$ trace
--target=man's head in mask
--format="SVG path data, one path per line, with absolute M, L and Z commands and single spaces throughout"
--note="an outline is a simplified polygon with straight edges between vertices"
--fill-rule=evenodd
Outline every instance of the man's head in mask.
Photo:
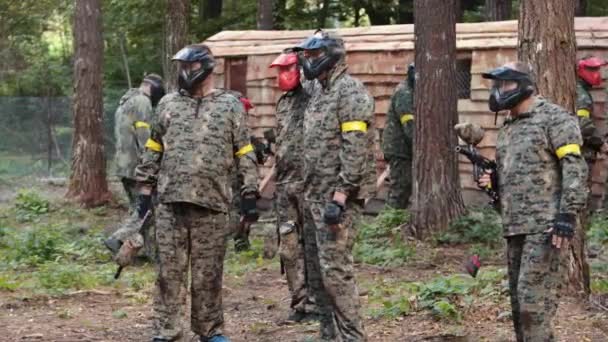
M 155 107 L 163 96 L 165 95 L 165 89 L 162 77 L 156 74 L 149 74 L 144 77 L 140 86 L 140 87 L 146 95 L 150 98 L 152 106 Z
M 608 63 L 596 57 L 588 57 L 582 59 L 577 62 L 577 76 L 584 84 L 587 87 L 599 86 L 601 84 L 602 80 L 601 72 L 600 68 Z
M 509 110 L 513 116 L 525 112 L 528 108 L 533 98 L 532 97 L 535 91 L 535 86 L 532 75 L 532 69 L 528 64 L 520 62 L 507 63 L 503 66 L 482 74 L 483 78 L 492 80 L 492 86 L 490 90 L 489 105 L 490 110 L 494 112 Z
M 215 60 L 208 46 L 201 44 L 188 45 L 176 53 L 172 60 L 179 63 L 178 85 L 180 89 L 185 91 L 192 95 L 204 95 L 203 88 L 211 86 L 212 84 L 211 74 L 215 65 Z
M 300 86 L 300 71 L 298 67 L 298 60 L 296 54 L 292 52 L 293 53 L 283 53 L 280 55 L 271 63 L 270 68 L 278 67 L 278 73 L 277 80 L 278 86 L 282 91 L 287 92 L 295 89 Z
M 343 59 L 345 55 L 344 42 L 336 33 L 329 33 L 318 30 L 314 35 L 304 40 L 301 44 L 294 48 L 294 51 L 298 52 L 298 59 L 303 71 L 305 77 L 309 80 L 315 79 L 322 80 L 326 79 L 329 72 L 337 63 Z

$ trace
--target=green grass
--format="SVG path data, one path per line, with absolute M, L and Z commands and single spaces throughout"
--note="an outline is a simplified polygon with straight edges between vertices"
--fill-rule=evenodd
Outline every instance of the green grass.
M 408 211 L 388 208 L 384 210 L 374 219 L 360 222 L 356 225 L 357 235 L 353 253 L 355 260 L 362 263 L 384 266 L 398 266 L 403 264 L 409 260 L 415 253 L 414 247 L 407 244 L 403 241 L 400 226 L 407 223 L 410 217 Z
M 473 208 L 468 214 L 455 220 L 450 226 L 447 232 L 441 234 L 436 237 L 437 242 L 443 244 L 481 244 L 495 247 L 499 246 L 503 239 L 502 234 L 502 226 L 500 217 L 496 211 L 488 208 L 481 209 Z
M 269 260 L 263 258 L 264 243 L 262 238 L 251 238 L 251 246 L 250 250 L 237 253 L 234 250 L 234 245 L 232 240 L 229 240 L 228 245 L 228 249 L 225 261 L 224 269 L 226 274 L 237 277 L 241 277 L 246 274 L 254 271 L 257 269 L 265 267 L 279 268 L 279 263 L 278 258 L 276 258 Z

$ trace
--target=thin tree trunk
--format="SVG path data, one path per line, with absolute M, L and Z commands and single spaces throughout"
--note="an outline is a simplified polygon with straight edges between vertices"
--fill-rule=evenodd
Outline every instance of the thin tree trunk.
M 416 125 L 415 132 L 413 181 L 413 231 L 419 238 L 428 237 L 437 232 L 445 231 L 451 221 L 464 213 L 465 209 L 461 194 L 457 155 L 453 151 L 453 147 L 458 143 L 453 127 L 458 120 L 455 64 L 456 56 L 456 37 L 455 30 L 456 18 L 454 10 L 456 0 L 414 0 L 416 49 L 415 54 L 416 74 L 426 77 L 416 77 L 415 103 Z M 442 94 L 442 97 L 429 97 L 424 94 Z
M 576 4 L 575 15 L 578 16 L 586 16 L 587 10 L 587 0 L 576 0 Z
M 486 21 L 499 21 L 508 20 L 511 18 L 512 0 L 485 0 L 485 17 Z
M 520 4 L 519 37 L 519 42 L 518 56 L 520 60 L 531 64 L 535 73 L 535 77 L 540 95 L 574 113 L 575 106 L 576 82 L 575 64 L 576 60 L 576 47 L 574 27 L 574 21 L 575 3 L 570 0 L 556 0 L 550 1 L 522 0 Z M 568 289 L 571 294 L 589 295 L 589 272 L 585 250 L 585 230 L 580 228 L 569 246 L 568 275 Z M 586 223 L 586 217 L 582 217 L 582 221 Z
M 191 1 L 187 0 L 173 0 L 167 2 L 167 11 L 165 27 L 165 57 L 163 61 L 163 70 L 166 72 L 164 76 L 168 90 L 174 92 L 177 88 L 177 75 L 178 73 L 177 64 L 172 64 L 171 59 L 175 53 L 188 44 L 188 25 Z
M 103 57 L 103 45 L 101 4 L 100 0 L 76 0 L 74 19 L 74 97 L 73 104 L 74 126 L 74 134 L 72 144 L 72 160 L 70 180 L 67 197 L 76 200 L 86 207 L 93 207 L 107 203 L 111 197 L 106 180 L 106 162 L 104 152 L 103 127 L 102 123 L 103 117 L 102 75 Z
M 129 89 L 132 88 L 132 84 L 130 74 L 128 59 L 125 44 L 126 46 L 126 38 L 124 33 L 121 33 L 119 38 L 119 42 L 122 60 L 123 61 L 123 65 L 126 76 L 128 87 Z
M 257 5 L 258 3 L 257 12 L 257 29 L 262 30 L 273 30 L 273 0 L 258 0 Z

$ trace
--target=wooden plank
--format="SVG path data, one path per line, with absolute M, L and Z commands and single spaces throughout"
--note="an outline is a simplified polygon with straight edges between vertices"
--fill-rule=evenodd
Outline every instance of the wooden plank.
M 247 81 L 254 80 L 276 78 L 277 73 L 276 69 L 269 68 L 270 64 L 274 61 L 279 54 L 278 53 L 274 54 L 258 55 L 250 56 L 248 60 Z
M 280 95 L 274 88 L 262 87 L 261 88 L 255 87 L 248 87 L 248 98 L 256 105 L 275 105 Z
M 383 51 L 374 53 L 368 52 L 349 52 L 347 55 L 347 62 L 349 66 L 349 72 L 356 74 L 380 74 L 405 75 L 407 71 L 407 65 L 414 60 L 413 52 L 405 51 Z
M 253 128 L 271 128 L 276 127 L 276 118 L 273 114 L 273 116 L 264 115 L 266 116 L 248 116 L 248 124 L 247 122 L 248 127 Z

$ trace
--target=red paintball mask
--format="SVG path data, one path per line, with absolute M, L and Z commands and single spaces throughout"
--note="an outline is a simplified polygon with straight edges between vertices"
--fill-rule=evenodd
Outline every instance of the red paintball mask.
M 297 66 L 297 57 L 295 53 L 283 53 L 274 60 L 270 66 L 270 68 L 279 67 L 278 78 L 277 76 L 278 83 L 278 87 L 283 91 L 289 91 L 295 89 L 300 83 L 300 72 Z
M 577 64 L 577 75 L 583 80 L 587 83 L 592 86 L 597 86 L 601 84 L 602 79 L 600 71 L 600 67 L 606 65 L 606 61 L 596 57 L 592 57 L 579 60 Z

